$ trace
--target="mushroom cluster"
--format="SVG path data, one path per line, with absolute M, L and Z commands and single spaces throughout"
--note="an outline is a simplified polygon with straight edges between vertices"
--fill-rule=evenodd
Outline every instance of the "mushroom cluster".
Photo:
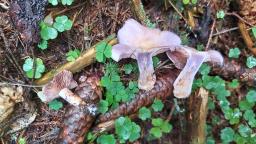
M 181 41 L 180 37 L 173 33 L 168 31 L 162 31 L 158 29 L 154 29 L 146 27 L 142 25 L 133 19 L 128 19 L 125 23 L 123 27 L 119 30 L 117 35 L 119 43 L 113 46 L 112 51 L 112 59 L 118 62 L 120 60 L 124 58 L 132 58 L 137 60 L 138 65 L 140 74 L 139 73 L 138 85 L 140 89 L 147 90 L 151 90 L 154 86 L 156 79 L 154 72 L 152 57 L 156 55 L 161 53 L 166 52 L 168 56 L 177 68 L 182 70 L 177 78 L 174 83 L 174 96 L 178 98 L 185 98 L 189 96 L 191 92 L 192 86 L 193 81 L 196 74 L 203 62 L 212 62 L 221 65 L 223 64 L 223 58 L 219 52 L 212 50 L 201 52 L 187 46 L 181 45 Z

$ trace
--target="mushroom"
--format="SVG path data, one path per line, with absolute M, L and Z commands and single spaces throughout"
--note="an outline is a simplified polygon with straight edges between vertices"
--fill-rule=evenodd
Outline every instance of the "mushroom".
M 138 65 L 140 74 L 139 73 L 138 86 L 139 88 L 145 90 L 149 90 L 153 88 L 155 83 L 156 79 L 154 72 L 152 57 L 160 53 L 162 53 L 181 44 L 180 38 L 175 34 L 171 32 L 167 31 L 161 31 L 158 29 L 154 29 L 148 28 L 142 25 L 133 19 L 128 19 L 125 23 L 123 27 L 119 30 L 117 35 L 119 43 L 112 47 L 112 59 L 118 62 L 120 60 L 124 58 L 132 58 L 137 60 Z
M 112 51 L 112 58 L 116 61 L 125 58 L 132 58 L 137 60 L 138 65 L 140 73 L 139 75 L 138 84 L 139 88 L 145 90 L 149 90 L 153 88 L 156 80 L 153 67 L 152 56 L 156 55 L 160 53 L 167 52 L 167 55 L 177 68 L 183 69 L 177 78 L 174 83 L 174 96 L 178 98 L 185 98 L 190 95 L 193 81 L 196 74 L 203 62 L 209 61 L 210 62 L 214 62 L 220 65 L 224 64 L 223 63 L 223 58 L 219 52 L 211 50 L 205 52 L 201 52 L 189 47 L 181 45 L 181 39 L 175 34 L 171 32 L 167 31 L 161 31 L 158 29 L 154 29 L 148 28 L 142 25 L 133 19 L 128 19 L 125 23 L 123 27 L 118 31 L 118 36 L 119 43 L 113 46 Z
M 71 104 L 75 106 L 77 106 L 83 104 L 84 104 L 83 100 L 78 96 L 73 93 L 70 89 L 77 87 L 77 83 L 73 78 L 73 76 L 71 72 L 66 70 L 63 70 L 54 76 L 53 80 L 47 84 L 42 88 L 42 92 L 38 94 L 39 98 L 44 102 L 49 102 L 56 98 L 60 97 L 64 99 Z
M 175 97 L 180 98 L 185 98 L 189 96 L 191 92 L 193 81 L 196 74 L 203 62 L 211 62 L 220 65 L 224 64 L 223 63 L 223 58 L 220 53 L 214 50 L 205 51 L 205 52 L 198 51 L 192 48 L 185 46 L 181 46 L 181 47 L 176 49 L 176 51 L 170 51 L 166 52 L 167 55 L 174 64 L 178 69 L 182 69 L 181 73 L 178 76 L 173 85 L 174 89 L 173 93 Z

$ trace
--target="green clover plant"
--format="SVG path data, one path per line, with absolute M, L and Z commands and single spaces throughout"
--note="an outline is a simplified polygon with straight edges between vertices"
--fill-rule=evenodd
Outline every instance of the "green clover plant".
M 36 58 L 36 62 L 34 65 L 34 60 L 31 58 L 27 58 L 24 63 L 23 65 L 23 69 L 25 72 L 28 78 L 33 78 L 33 77 L 37 79 L 39 79 L 42 75 L 43 72 L 45 72 L 45 67 L 42 60 L 40 58 Z M 35 68 L 32 67 L 36 66 L 35 67 Z

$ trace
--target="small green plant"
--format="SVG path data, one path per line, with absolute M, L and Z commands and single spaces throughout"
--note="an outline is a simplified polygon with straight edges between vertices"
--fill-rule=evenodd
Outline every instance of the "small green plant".
M 134 122 L 132 122 L 130 118 L 126 117 L 120 117 L 116 120 L 115 121 L 115 132 L 117 135 L 121 143 L 125 143 L 128 139 L 129 142 L 132 142 L 136 140 L 140 137 L 140 133 L 141 129 L 139 125 L 138 125 Z
M 158 57 L 154 56 L 152 59 L 153 63 L 153 67 L 155 68 L 159 65 L 160 61 Z
M 63 16 L 59 16 L 55 18 L 55 23 L 54 21 L 53 25 L 48 24 L 42 21 L 40 24 L 40 35 L 42 40 L 41 41 L 38 45 L 38 49 L 39 48 L 43 50 L 47 48 L 48 46 L 48 40 L 51 40 L 57 38 L 58 34 L 58 30 L 60 32 L 64 32 L 66 30 L 70 30 L 72 26 L 72 21 L 68 19 L 68 17 L 64 15 Z
M 256 66 L 256 58 L 252 56 L 249 56 L 248 58 L 247 56 L 247 60 L 246 64 L 248 68 L 252 68 Z
M 33 77 L 37 79 L 39 79 L 42 75 L 43 72 L 45 72 L 45 67 L 42 60 L 40 58 L 36 58 L 36 62 L 34 65 L 34 61 L 33 59 L 29 57 L 29 58 L 26 59 L 23 65 L 23 69 L 25 72 L 28 78 L 33 78 Z M 35 65 L 35 69 L 34 67 Z
M 104 114 L 105 113 L 108 111 L 108 101 L 104 100 L 100 100 L 98 107 L 98 110 L 99 112 Z
M 239 81 L 237 79 L 233 79 L 232 82 L 231 82 L 228 84 L 229 88 L 237 88 L 239 85 Z
M 223 10 L 219 10 L 216 15 L 217 18 L 220 19 L 224 19 L 225 15 L 225 12 Z
M 54 6 L 58 5 L 59 1 L 61 1 L 62 5 L 71 5 L 72 4 L 74 0 L 48 0 L 49 4 L 50 3 Z
M 150 130 L 150 135 L 151 133 L 154 137 L 159 138 L 162 136 L 162 133 L 169 133 L 172 129 L 172 125 L 160 118 L 154 118 L 156 119 L 152 119 L 152 124 L 153 126 Z
M 99 62 L 105 62 L 106 58 L 110 58 L 112 54 L 112 46 L 110 45 L 106 42 L 102 42 L 97 45 L 96 46 L 96 60 Z
M 223 143 L 229 143 L 233 141 L 234 141 L 234 139 L 235 133 L 233 129 L 229 127 L 227 127 L 221 130 L 221 139 Z
M 239 58 L 239 56 L 241 53 L 240 49 L 238 48 L 232 48 L 234 49 L 230 49 L 229 52 L 228 56 L 231 58 Z
M 142 107 L 141 109 L 140 107 L 139 114 L 139 118 L 144 121 L 147 119 L 151 118 L 151 112 L 148 108 L 144 107 Z
M 97 138 L 97 144 L 116 144 L 116 139 L 115 141 L 114 135 L 110 134 L 112 135 L 108 135 L 104 134 L 100 136 Z
M 125 74 L 129 74 L 133 71 L 133 67 L 132 64 L 125 64 L 124 66 L 124 70 Z
M 183 4 L 187 5 L 188 4 L 191 2 L 191 3 L 195 5 L 197 2 L 197 0 L 182 0 Z
M 55 23 L 54 21 L 53 27 L 60 32 L 64 32 L 66 30 L 70 30 L 72 26 L 72 21 L 68 19 L 68 17 L 64 15 L 63 16 L 59 16 L 55 18 Z
M 155 99 L 153 104 L 152 105 L 153 110 L 156 112 L 162 111 L 162 110 L 164 106 L 164 105 L 161 100 L 157 99 Z
M 24 137 L 20 137 L 18 140 L 18 144 L 26 144 L 26 139 Z
M 55 99 L 56 100 L 52 100 L 52 101 L 48 103 L 49 108 L 53 110 L 58 110 L 62 108 L 63 107 L 63 103 Z
M 73 50 L 70 50 L 66 55 L 67 62 L 68 61 L 74 61 L 80 56 L 81 52 L 77 49 Z

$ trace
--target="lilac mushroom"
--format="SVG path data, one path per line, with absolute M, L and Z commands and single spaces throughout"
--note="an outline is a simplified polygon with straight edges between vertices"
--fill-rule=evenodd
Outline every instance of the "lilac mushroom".
M 167 55 L 177 68 L 183 69 L 177 78 L 174 83 L 174 96 L 178 98 L 185 98 L 189 96 L 191 92 L 192 85 L 195 75 L 199 69 L 203 62 L 214 62 L 220 65 L 224 64 L 223 63 L 223 58 L 219 52 L 211 50 L 205 52 L 201 52 L 189 47 L 181 45 L 181 39 L 175 34 L 171 32 L 167 31 L 161 31 L 158 29 L 154 29 L 148 28 L 142 25 L 133 19 L 128 19 L 125 23 L 123 27 L 118 31 L 118 36 L 119 44 L 114 45 L 112 49 L 112 58 L 116 61 L 125 58 L 132 58 L 137 60 L 138 65 L 140 73 L 138 83 L 139 88 L 144 90 L 148 90 L 152 89 L 155 83 L 156 79 L 154 74 L 154 70 L 153 66 L 152 57 L 156 55 L 167 51 Z
M 160 53 L 162 53 L 172 48 L 181 44 L 180 38 L 175 34 L 171 32 L 167 31 L 161 31 L 158 29 L 154 29 L 148 28 L 142 25 L 133 19 L 128 19 L 125 23 L 123 27 L 119 30 L 117 35 L 119 44 L 114 45 L 112 49 L 112 59 L 118 61 L 124 58 L 132 58 L 137 60 L 138 65 L 140 73 L 138 83 L 139 88 L 145 90 L 149 90 L 153 88 L 155 83 L 156 79 L 154 72 L 152 57 Z

